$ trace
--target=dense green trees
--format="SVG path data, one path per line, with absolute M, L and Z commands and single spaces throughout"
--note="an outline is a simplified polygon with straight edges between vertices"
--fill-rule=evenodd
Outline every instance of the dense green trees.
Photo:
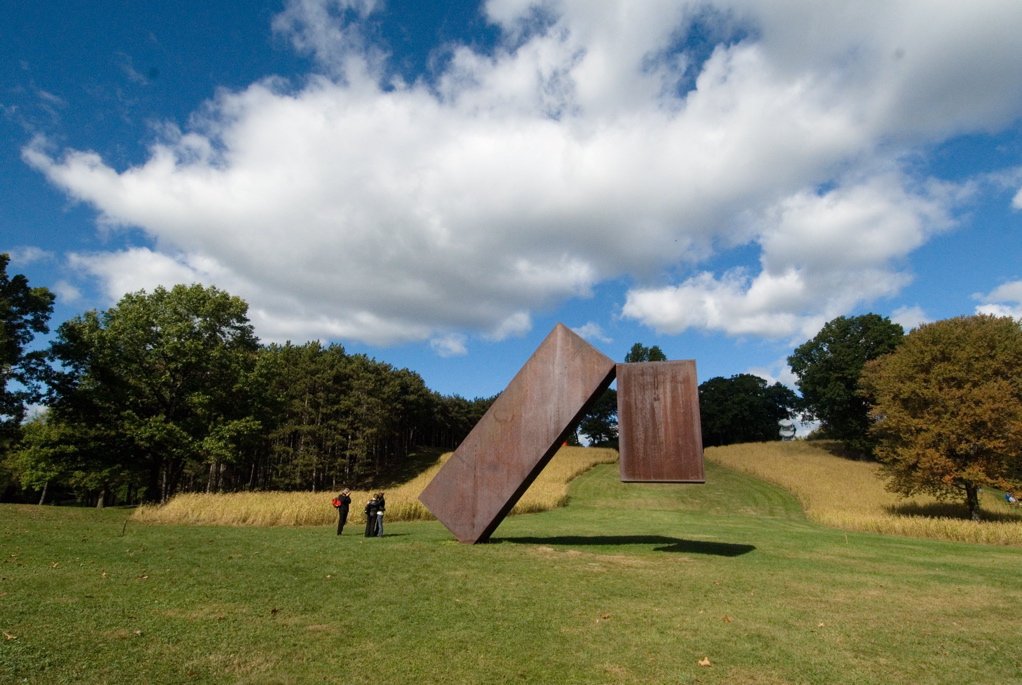
M 8 276 L 9 254 L 0 254 L 0 502 L 17 490 L 20 478 L 18 474 L 5 464 L 5 456 L 16 443 L 22 433 L 21 426 L 29 404 L 40 400 L 42 383 L 47 371 L 44 351 L 27 349 L 36 335 L 48 333 L 47 322 L 52 312 L 54 295 L 45 288 L 30 288 L 27 277 L 19 274 Z
M 339 485 L 370 481 L 403 462 L 416 445 L 453 449 L 483 415 L 494 399 L 468 401 L 458 397 L 444 397 L 428 389 L 419 374 L 358 355 L 347 355 L 343 347 L 312 342 L 304 345 L 270 345 L 261 352 L 255 373 L 266 393 L 270 415 L 262 421 L 269 427 L 262 451 L 252 455 L 246 472 L 235 475 L 225 473 L 226 486 L 284 489 L 337 489 Z
M 738 443 L 780 440 L 779 421 L 793 418 L 798 404 L 798 397 L 793 391 L 779 383 L 769 384 L 761 377 L 748 374 L 739 374 L 729 378 L 717 377 L 710 379 L 699 385 L 700 415 L 704 447 L 725 445 Z
M 985 485 L 1016 492 L 1022 491 L 1022 328 L 1012 318 L 980 315 L 954 318 L 920 326 L 907 335 L 903 344 L 893 353 L 868 363 L 862 376 L 862 387 L 872 403 L 872 435 L 878 442 L 876 453 L 891 490 L 908 496 L 922 491 L 943 499 L 963 497 L 974 520 L 979 518 L 978 488 Z
M 494 401 L 443 396 L 429 390 L 419 375 L 360 355 L 348 355 L 340 345 L 260 345 L 247 319 L 247 304 L 214 287 L 182 286 L 130 294 L 109 310 L 88 312 L 60 326 L 49 352 L 57 367 L 50 372 L 50 410 L 24 427 L 24 438 L 3 462 L 25 492 L 68 494 L 100 504 L 116 499 L 162 501 L 178 491 L 229 491 L 245 489 L 335 489 L 340 485 L 366 485 L 402 466 L 415 446 L 454 449 Z
M 254 368 L 259 345 L 247 318 L 247 303 L 213 287 L 179 285 L 169 290 L 159 287 L 152 292 L 127 294 L 116 306 L 101 313 L 92 311 L 61 324 L 51 351 L 61 370 L 55 375 L 52 419 L 75 427 L 75 436 L 89 436 L 88 444 L 75 445 L 82 469 L 101 475 L 95 486 L 104 491 L 125 481 L 143 481 L 146 499 L 163 501 L 177 490 L 183 476 L 204 464 L 213 469 L 236 458 L 244 443 L 255 436 L 262 426 L 252 413 L 258 400 L 248 379 Z M 99 426 L 104 433 L 97 442 L 90 434 Z
M 47 323 L 53 308 L 54 294 L 45 288 L 29 286 L 27 277 L 17 274 L 9 277 L 6 270 L 10 260 L 8 254 L 0 254 L 0 449 L 7 440 L 16 436 L 25 414 L 27 403 L 38 401 L 40 397 L 40 381 L 46 372 L 45 351 L 30 351 L 26 349 L 36 334 L 48 333 Z
M 855 317 L 840 317 L 828 322 L 814 338 L 798 347 L 788 359 L 791 369 L 798 378 L 797 384 L 802 396 L 804 418 L 820 420 L 822 433 L 827 437 L 843 441 L 848 448 L 867 455 L 872 454 L 874 442 L 869 435 L 868 403 L 858 390 L 859 378 L 866 363 L 896 349 L 904 336 L 902 326 L 873 313 Z

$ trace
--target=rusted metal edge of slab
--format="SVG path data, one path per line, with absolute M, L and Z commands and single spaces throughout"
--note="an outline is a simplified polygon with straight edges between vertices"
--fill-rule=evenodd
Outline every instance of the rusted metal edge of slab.
M 696 368 L 694 359 L 679 361 L 628 363 L 617 365 L 617 384 L 620 469 L 621 482 L 705 483 Z
M 418 498 L 462 543 L 485 542 L 565 440 L 569 432 L 615 378 L 616 364 L 562 324 L 558 323 Z

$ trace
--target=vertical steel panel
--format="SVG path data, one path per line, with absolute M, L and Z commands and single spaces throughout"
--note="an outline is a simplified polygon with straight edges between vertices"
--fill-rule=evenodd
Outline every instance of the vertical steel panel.
M 588 408 L 613 381 L 616 364 L 560 323 L 552 331 L 418 498 L 462 543 L 485 542 L 544 467 Z
M 705 482 L 695 360 L 617 364 L 618 424 L 621 480 L 627 482 Z

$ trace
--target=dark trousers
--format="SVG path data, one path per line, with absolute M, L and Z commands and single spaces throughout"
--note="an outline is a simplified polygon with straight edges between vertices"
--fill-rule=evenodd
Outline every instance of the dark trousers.
M 339 517 L 337 531 L 337 535 L 341 535 L 344 527 L 346 523 L 348 515 L 348 508 L 338 508 L 339 513 Z

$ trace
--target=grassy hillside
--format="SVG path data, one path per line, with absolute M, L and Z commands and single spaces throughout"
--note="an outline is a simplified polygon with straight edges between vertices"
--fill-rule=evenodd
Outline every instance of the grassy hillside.
M 985 521 L 977 523 L 970 520 L 964 502 L 939 502 L 927 495 L 904 499 L 887 491 L 878 475 L 879 464 L 841 458 L 837 443 L 795 441 L 759 443 L 708 448 L 706 452 L 707 459 L 778 485 L 796 495 L 810 518 L 822 524 L 843 529 L 963 542 L 1022 546 L 1022 509 L 1006 505 L 1001 492 L 983 492 L 981 500 Z
M 573 481 L 568 507 L 506 519 L 488 545 L 462 546 L 436 521 L 390 524 L 384 539 L 334 535 L 331 527 L 214 527 L 125 524 L 129 511 L 0 505 L 0 682 L 55 683 L 707 683 L 712 684 L 861 683 L 1022 683 L 1022 572 L 1022 550 L 840 531 L 808 521 L 796 499 L 782 489 L 710 462 L 705 485 L 621 484 L 614 465 L 600 465 Z

